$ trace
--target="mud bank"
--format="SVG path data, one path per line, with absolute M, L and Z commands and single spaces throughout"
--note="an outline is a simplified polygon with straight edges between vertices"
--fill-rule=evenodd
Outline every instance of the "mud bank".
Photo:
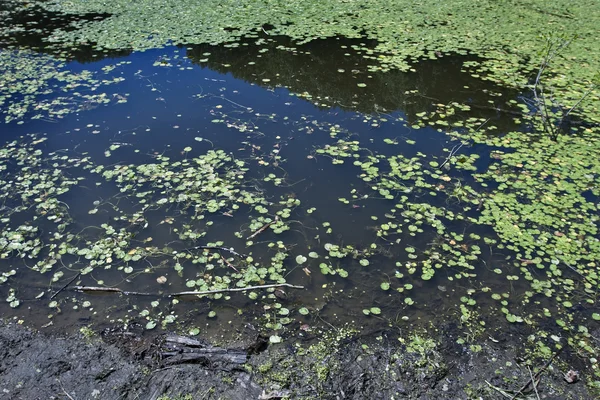
M 412 334 L 400 339 L 382 331 L 369 335 L 340 329 L 310 343 L 268 345 L 258 336 L 249 338 L 247 342 L 216 346 L 195 338 L 186 338 L 175 334 L 146 337 L 134 326 L 128 330 L 110 329 L 97 334 L 85 329 L 82 333 L 61 336 L 44 334 L 13 323 L 0 322 L 0 399 L 162 399 L 332 399 L 490 399 L 511 398 L 530 378 L 527 363 L 531 363 L 533 374 L 544 366 L 543 360 L 523 360 L 515 344 L 482 342 L 475 352 L 456 343 L 456 339 L 446 334 L 441 338 L 429 338 L 424 335 Z M 595 396 L 587 391 L 583 374 L 577 382 L 569 384 L 564 380 L 564 373 L 577 366 L 568 365 L 560 355 L 541 373 L 536 394 L 531 384 L 518 399 L 591 399 Z

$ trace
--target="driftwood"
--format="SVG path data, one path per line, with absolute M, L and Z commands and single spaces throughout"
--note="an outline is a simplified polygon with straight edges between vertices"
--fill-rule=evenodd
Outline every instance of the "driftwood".
M 177 345 L 181 345 L 191 347 L 202 347 L 206 345 L 206 344 L 198 340 L 183 336 L 177 335 L 168 335 L 165 341 L 169 344 Z
M 245 363 L 248 355 L 246 351 L 235 349 L 227 349 L 211 346 L 200 341 L 186 337 L 177 335 L 168 335 L 161 349 L 162 366 L 167 366 L 186 363 L 218 364 L 222 367 L 231 369 Z

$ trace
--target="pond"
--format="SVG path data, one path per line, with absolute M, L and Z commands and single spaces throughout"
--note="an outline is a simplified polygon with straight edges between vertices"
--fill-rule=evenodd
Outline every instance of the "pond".
M 92 7 L 81 14 L 55 14 L 57 1 L 23 11 L 19 2 L 7 4 L 2 29 L 0 100 L 3 121 L 0 160 L 1 201 L 0 290 L 2 315 L 54 331 L 140 323 L 147 331 L 173 330 L 220 339 L 233 339 L 251 331 L 263 332 L 274 342 L 313 338 L 331 327 L 350 326 L 361 331 L 433 329 L 443 321 L 454 323 L 465 346 L 475 337 L 526 342 L 531 350 L 550 357 L 558 346 L 571 346 L 596 368 L 598 309 L 599 212 L 598 114 L 577 114 L 559 140 L 544 132 L 529 90 L 500 82 L 489 70 L 489 59 L 477 52 L 439 50 L 403 66 L 380 56 L 383 41 L 368 35 L 338 34 L 305 40 L 271 24 L 243 30 L 228 40 L 185 40 L 125 48 L 98 35 L 98 44 L 84 43 L 75 35 L 114 20 L 108 11 Z M 587 112 L 599 103 L 594 91 L 580 105 Z

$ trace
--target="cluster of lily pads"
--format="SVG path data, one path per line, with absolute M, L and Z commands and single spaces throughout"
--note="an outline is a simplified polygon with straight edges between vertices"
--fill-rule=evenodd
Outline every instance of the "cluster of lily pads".
M 405 247 L 405 261 L 396 262 L 396 281 L 384 279 L 380 289 L 405 291 L 407 277 L 418 274 L 423 281 L 433 280 L 446 292 L 448 284 L 435 277 L 441 273 L 449 282 L 464 278 L 472 285 L 460 298 L 458 306 L 460 320 L 477 334 L 487 322 L 484 314 L 494 309 L 510 323 L 520 323 L 535 327 L 545 326 L 547 330 L 532 331 L 529 340 L 545 356 L 551 355 L 553 345 L 559 346 L 559 337 L 564 335 L 566 343 L 588 357 L 597 372 L 597 343 L 591 333 L 600 317 L 595 310 L 598 293 L 598 262 L 600 258 L 599 213 L 600 178 L 597 161 L 593 154 L 599 150 L 597 135 L 565 136 L 556 141 L 541 132 L 528 135 L 522 132 L 510 132 L 501 136 L 494 135 L 495 126 L 482 126 L 482 120 L 457 123 L 454 131 L 449 132 L 450 144 L 456 143 L 444 158 L 418 152 L 411 158 L 398 153 L 378 154 L 364 149 L 358 141 L 342 139 L 316 150 L 315 154 L 331 157 L 332 164 L 343 164 L 345 159 L 350 159 L 359 176 L 374 193 L 370 195 L 359 194 L 356 188 L 349 191 L 349 197 L 338 199 L 346 205 L 367 197 L 375 197 L 392 204 L 376 234 L 393 249 Z M 486 145 L 487 168 L 477 166 L 481 153 L 468 153 L 473 144 Z M 414 142 L 383 139 L 385 143 L 406 152 Z M 407 296 L 405 304 L 414 304 L 413 298 Z M 416 248 L 414 243 L 427 243 L 426 247 Z M 553 321 L 554 327 L 549 329 L 547 320 Z M 365 314 L 373 314 L 372 310 L 364 309 Z
M 209 242 L 206 237 L 216 220 L 232 218 L 238 212 L 250 213 L 251 223 L 242 225 L 232 238 L 250 235 L 264 227 L 277 234 L 289 229 L 287 222 L 293 209 L 299 205 L 299 200 L 286 198 L 276 203 L 268 201 L 246 176 L 248 169 L 244 161 L 235 158 L 221 150 L 209 150 L 204 154 L 175 161 L 164 155 L 156 155 L 154 162 L 135 165 L 122 164 L 110 166 L 95 164 L 89 155 L 76 156 L 66 151 L 44 152 L 46 137 L 29 136 L 6 144 L 0 151 L 3 216 L 0 252 L 2 259 L 23 261 L 13 263 L 11 269 L 2 272 L 0 283 L 10 285 L 9 304 L 14 307 L 19 306 L 17 287 L 28 293 L 26 280 L 37 281 L 34 274 L 51 275 L 50 283 L 63 283 L 73 272 L 82 278 L 77 281 L 90 286 L 111 287 L 120 286 L 120 290 L 140 290 L 139 277 L 150 274 L 161 274 L 156 281 L 166 283 L 169 269 L 182 281 L 179 285 L 201 291 L 241 288 L 257 284 L 285 282 L 287 249 L 284 245 L 277 246 L 266 260 L 237 252 L 221 241 Z M 75 188 L 86 191 L 86 187 L 99 187 L 113 196 L 95 199 L 86 211 L 78 207 L 70 193 Z M 156 326 L 156 316 L 144 311 L 141 316 L 150 320 L 149 327 Z M 152 239 L 151 231 L 170 238 L 169 242 Z M 49 302 L 51 308 L 59 307 L 61 300 Z M 257 299 L 257 292 L 250 292 L 249 299 Z M 146 291 L 160 294 L 152 285 Z M 49 295 L 43 291 L 39 296 L 42 300 Z M 175 322 L 172 313 L 166 323 Z M 223 294 L 215 293 L 214 298 L 221 298 Z
M 127 94 L 102 92 L 108 87 L 124 80 L 112 72 L 127 61 L 103 68 L 101 72 L 92 73 L 91 71 L 71 72 L 64 62 L 58 61 L 51 56 L 40 54 L 27 50 L 1 50 L 0 55 L 0 68 L 3 72 L 0 78 L 0 107 L 5 123 L 16 121 L 22 122 L 24 118 L 52 120 L 62 118 L 67 114 L 92 109 L 108 103 L 123 103 L 127 101 Z
M 372 62 L 371 71 L 410 70 L 413 62 L 422 59 L 434 59 L 450 54 L 476 55 L 481 58 L 466 66 L 475 76 L 523 88 L 539 66 L 539 54 L 551 39 L 553 32 L 574 40 L 555 61 L 559 74 L 549 77 L 554 87 L 560 87 L 569 103 L 573 103 L 587 90 L 598 67 L 599 49 L 594 44 L 600 10 L 595 0 L 585 0 L 574 5 L 565 0 L 555 0 L 550 3 L 541 0 L 502 7 L 491 1 L 476 3 L 460 0 L 447 1 L 443 5 L 434 0 L 425 1 L 418 4 L 407 0 L 394 1 L 344 2 L 293 1 L 274 5 L 268 1 L 230 3 L 197 0 L 182 2 L 172 0 L 150 1 L 135 5 L 125 0 L 81 0 L 65 2 L 55 1 L 28 2 L 28 7 L 38 6 L 52 12 L 76 15 L 96 14 L 108 16 L 91 21 L 75 21 L 67 28 L 54 31 L 49 40 L 56 43 L 96 44 L 97 48 L 142 50 L 164 46 L 169 43 L 186 45 L 203 43 L 237 45 L 242 37 L 254 36 L 266 26 L 268 35 L 282 35 L 295 39 L 299 44 L 322 38 L 341 36 L 349 38 L 366 38 L 378 41 L 376 47 L 361 49 L 365 58 Z M 596 99 L 583 105 L 588 112 L 599 106 Z M 155 12 L 158 8 L 170 10 L 168 18 Z M 578 68 L 569 68 L 574 61 Z

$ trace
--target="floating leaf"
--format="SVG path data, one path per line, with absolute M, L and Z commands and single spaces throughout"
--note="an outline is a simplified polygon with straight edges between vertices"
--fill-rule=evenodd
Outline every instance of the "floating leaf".
M 156 321 L 152 320 L 148 322 L 145 327 L 147 330 L 151 330 L 155 328 L 157 324 Z
M 309 310 L 305 307 L 303 307 L 298 310 L 298 312 L 302 315 L 307 315 L 309 314 Z

